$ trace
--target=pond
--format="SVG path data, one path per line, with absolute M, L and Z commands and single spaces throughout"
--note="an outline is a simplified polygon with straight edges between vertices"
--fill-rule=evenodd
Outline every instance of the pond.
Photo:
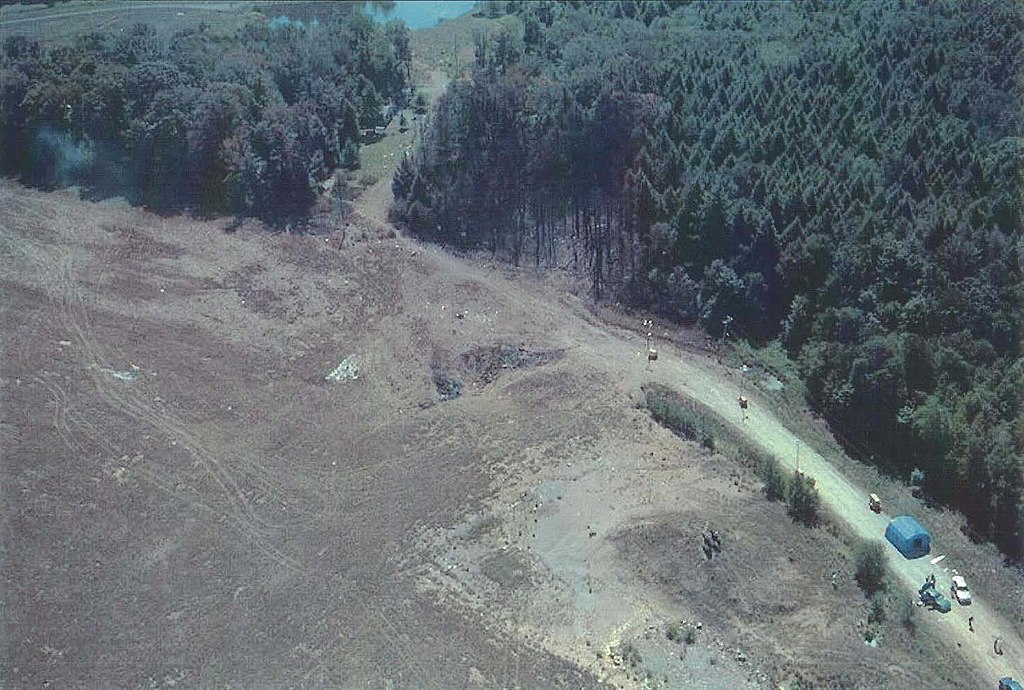
M 412 30 L 434 27 L 443 20 L 456 18 L 470 12 L 476 4 L 475 0 L 395 0 L 393 9 L 387 12 L 382 12 L 372 3 L 367 2 L 367 10 L 375 20 L 383 23 L 395 19 L 401 19 Z

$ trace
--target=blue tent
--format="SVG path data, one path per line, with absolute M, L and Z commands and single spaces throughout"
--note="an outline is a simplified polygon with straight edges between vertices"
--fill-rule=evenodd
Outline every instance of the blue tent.
M 885 531 L 886 538 L 908 559 L 927 555 L 930 550 L 931 535 L 911 516 L 900 516 L 891 520 Z

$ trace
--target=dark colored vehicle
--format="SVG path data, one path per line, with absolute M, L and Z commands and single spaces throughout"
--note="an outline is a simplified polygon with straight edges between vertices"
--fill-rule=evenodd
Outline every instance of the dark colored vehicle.
M 999 690 L 1024 690 L 1024 685 L 1017 681 L 1009 677 L 1005 677 L 999 680 Z
M 922 602 L 927 606 L 942 613 L 947 613 L 952 609 L 951 602 L 937 589 L 932 585 L 926 585 L 919 590 L 919 594 Z

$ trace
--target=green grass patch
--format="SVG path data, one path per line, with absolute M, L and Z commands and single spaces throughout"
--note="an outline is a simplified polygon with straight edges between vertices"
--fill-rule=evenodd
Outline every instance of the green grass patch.
M 709 450 L 718 452 L 761 476 L 763 467 L 778 466 L 778 460 L 742 435 L 733 431 L 731 425 L 704 406 L 682 396 L 670 388 L 657 384 L 649 384 L 642 389 L 645 394 L 645 405 L 655 421 L 679 436 L 696 443 Z
M 711 451 L 716 450 L 716 437 L 723 434 L 724 426 L 709 416 L 700 414 L 686 401 L 673 392 L 658 386 L 651 386 L 645 390 L 647 408 L 655 421 L 679 436 L 696 443 Z
M 770 501 L 786 500 L 789 488 L 789 482 L 777 459 L 766 453 L 762 453 L 757 466 L 758 475 L 764 483 L 764 491 L 766 498 Z
M 802 474 L 785 472 L 777 458 L 732 429 L 729 424 L 706 408 L 684 397 L 667 387 L 656 384 L 649 384 L 643 388 L 645 395 L 645 406 L 654 420 L 680 437 L 698 444 L 708 450 L 720 453 L 759 477 L 765 484 L 764 491 L 768 500 L 785 500 L 792 519 L 809 526 L 815 526 L 819 523 L 821 499 L 813 478 Z
M 361 180 L 379 180 L 383 178 L 390 179 L 406 152 L 411 152 L 414 138 L 414 134 L 411 130 L 404 133 L 389 134 L 379 141 L 365 145 L 360 148 L 360 160 L 358 173 Z

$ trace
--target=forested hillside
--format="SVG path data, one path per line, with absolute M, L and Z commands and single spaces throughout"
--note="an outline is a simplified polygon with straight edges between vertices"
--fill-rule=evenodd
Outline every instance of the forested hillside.
M 587 276 L 596 298 L 616 297 L 681 321 L 698 320 L 717 335 L 727 315 L 734 319 L 730 332 L 759 343 L 778 338 L 798 364 L 813 404 L 861 454 L 905 478 L 919 468 L 930 496 L 963 510 L 979 535 L 995 540 L 1010 557 L 1021 557 L 1024 426 L 1020 396 L 1024 390 L 1021 198 L 1024 187 L 1024 139 L 1022 135 L 1022 8 L 1011 0 L 973 2 L 829 4 L 823 3 L 509 2 L 504 31 L 478 38 L 472 76 L 454 83 L 440 102 L 424 142 L 394 177 L 395 217 L 419 235 L 465 248 L 486 248 L 516 263 L 568 266 Z
M 380 27 L 355 6 L 339 6 L 319 19 L 256 19 L 230 35 L 204 25 L 163 38 L 152 26 L 137 24 L 130 31 L 83 36 L 70 45 L 44 45 L 15 36 L 4 41 L 1 66 L 0 159 L 4 175 L 18 175 L 24 183 L 46 187 L 78 183 L 102 193 L 122 194 L 158 209 L 191 208 L 211 212 L 235 211 L 271 218 L 301 214 L 315 198 L 317 182 L 329 177 L 337 167 L 357 167 L 360 129 L 382 124 L 385 104 L 405 98 L 409 59 L 408 30 L 399 22 Z

